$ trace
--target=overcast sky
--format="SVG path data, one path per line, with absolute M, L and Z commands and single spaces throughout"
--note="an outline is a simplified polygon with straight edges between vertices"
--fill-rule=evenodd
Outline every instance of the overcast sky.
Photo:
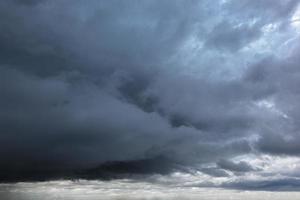
M 300 0 L 157 0 L 147 1 L 133 0 L 129 1 L 113 0 L 1 0 L 0 6 L 0 165 L 2 178 L 15 177 L 17 172 L 53 171 L 87 169 L 98 167 L 116 173 L 173 175 L 179 172 L 211 179 L 209 184 L 224 187 L 260 189 L 258 185 L 265 187 L 283 186 L 295 191 L 300 189 Z

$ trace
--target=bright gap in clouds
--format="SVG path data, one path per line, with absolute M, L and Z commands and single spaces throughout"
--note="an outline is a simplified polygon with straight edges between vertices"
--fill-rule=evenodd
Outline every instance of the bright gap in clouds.
M 299 34 L 300 32 L 300 6 L 298 6 L 298 7 L 291 19 L 291 26 L 295 28 L 298 32 Z

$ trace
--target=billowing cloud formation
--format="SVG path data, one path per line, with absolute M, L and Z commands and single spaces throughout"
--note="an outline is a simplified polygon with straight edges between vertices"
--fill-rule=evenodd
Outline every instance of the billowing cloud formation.
M 252 157 L 268 154 L 276 156 L 299 156 L 300 95 L 298 90 L 300 71 L 298 66 L 300 60 L 299 27 L 294 23 L 298 16 L 298 0 L 234 1 L 133 1 L 129 3 L 121 1 L 88 1 L 78 0 L 48 1 L 6 1 L 0 2 L 0 85 L 1 89 L 0 114 L 0 150 L 2 178 L 40 172 L 91 169 L 97 168 L 126 173 L 165 173 L 181 170 L 199 171 L 217 177 L 235 176 L 240 173 L 255 173 L 263 166 L 253 166 L 242 160 L 248 156 Z

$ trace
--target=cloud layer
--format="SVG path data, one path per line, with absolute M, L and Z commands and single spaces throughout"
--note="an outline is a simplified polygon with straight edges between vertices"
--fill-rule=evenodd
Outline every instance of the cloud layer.
M 233 177 L 251 173 L 267 173 L 268 168 L 258 160 L 264 155 L 280 157 L 298 158 L 300 151 L 299 142 L 300 102 L 299 83 L 300 78 L 299 59 L 300 48 L 299 27 L 292 21 L 298 18 L 298 0 L 230 1 L 133 1 L 129 3 L 121 1 L 88 1 L 78 0 L 48 1 L 10 1 L 0 2 L 0 86 L 1 90 L 0 113 L 0 164 L 4 179 L 11 174 L 40 171 L 45 172 L 90 169 L 113 164 L 112 168 L 131 173 L 139 172 L 164 173 L 178 171 L 201 171 L 214 177 Z

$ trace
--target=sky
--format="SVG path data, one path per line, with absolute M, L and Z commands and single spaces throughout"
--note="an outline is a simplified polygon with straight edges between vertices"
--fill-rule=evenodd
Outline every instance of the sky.
M 42 180 L 67 177 L 89 179 L 102 179 L 129 178 L 135 181 L 165 182 L 203 188 L 209 187 L 257 191 L 300 191 L 300 5 L 299 0 L 155 0 L 150 1 L 92 0 L 1 0 L 0 5 L 0 182 Z

